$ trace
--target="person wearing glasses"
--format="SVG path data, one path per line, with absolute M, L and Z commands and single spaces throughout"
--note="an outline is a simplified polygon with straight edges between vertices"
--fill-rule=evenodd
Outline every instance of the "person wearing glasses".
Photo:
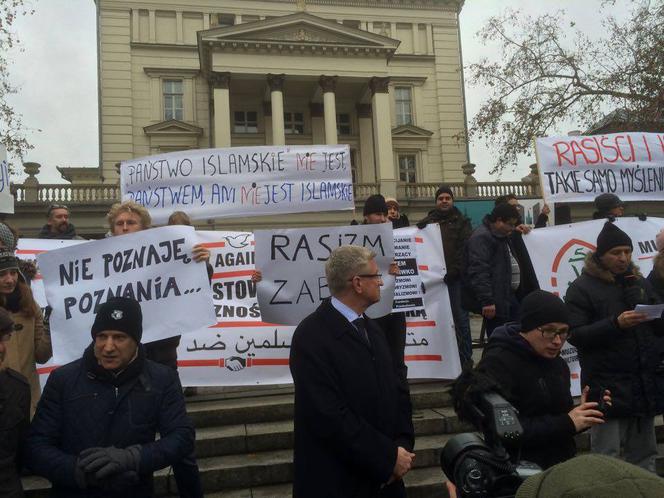
M 38 235 L 38 239 L 50 239 L 63 240 L 82 239 L 76 232 L 74 225 L 69 222 L 70 214 L 69 209 L 66 205 L 53 204 L 49 206 L 47 213 L 47 222 L 42 228 Z
M 587 255 L 582 274 L 571 283 L 567 290 L 565 300 L 570 313 L 571 343 L 578 349 L 583 383 L 590 385 L 593 397 L 602 389 L 610 389 L 614 403 L 606 413 L 606 423 L 591 430 L 591 451 L 624 459 L 628 462 L 654 472 L 657 449 L 653 417 L 664 412 L 664 319 L 656 318 L 636 309 L 636 305 L 651 305 L 661 303 L 660 298 L 632 261 L 633 242 L 627 234 L 611 222 L 606 222 L 597 238 L 596 250 Z
M 507 447 L 508 452 L 514 457 L 520 453 L 520 458 L 537 464 L 544 469 L 574 457 L 576 453 L 574 435 L 591 427 L 604 423 L 603 413 L 598 409 L 598 403 L 587 401 L 589 389 L 583 388 L 580 405 L 575 406 L 570 391 L 570 372 L 566 363 L 560 356 L 560 352 L 569 335 L 569 317 L 567 308 L 560 298 L 546 291 L 536 290 L 527 295 L 522 301 L 520 311 L 521 321 L 508 323 L 495 329 L 488 342 L 476 371 L 495 382 L 499 391 L 519 412 L 519 420 L 523 427 L 520 447 Z M 604 402 L 611 403 L 610 392 L 604 392 Z
M 357 246 L 341 246 L 333 251 L 324 268 L 331 296 L 299 324 L 294 333 L 290 353 L 290 368 L 295 388 L 293 498 L 406 497 L 402 479 L 413 464 L 414 433 L 408 392 L 403 387 L 394 369 L 384 332 L 363 313 L 371 305 L 379 301 L 382 282 L 373 250 Z

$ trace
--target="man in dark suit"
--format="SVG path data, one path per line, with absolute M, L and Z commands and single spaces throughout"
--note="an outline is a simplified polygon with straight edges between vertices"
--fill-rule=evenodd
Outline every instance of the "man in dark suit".
M 414 441 L 409 392 L 400 384 L 383 331 L 363 314 L 368 307 L 379 300 L 382 281 L 372 250 L 356 246 L 343 246 L 333 251 L 326 265 L 326 276 L 332 298 L 326 300 L 296 328 L 291 345 L 290 366 L 295 386 L 295 428 L 293 497 L 298 498 L 343 498 L 406 497 L 402 478 L 410 469 L 415 455 L 411 452 Z

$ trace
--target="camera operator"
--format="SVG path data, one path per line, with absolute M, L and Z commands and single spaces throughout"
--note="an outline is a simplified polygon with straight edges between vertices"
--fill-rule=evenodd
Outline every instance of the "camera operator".
M 574 407 L 570 389 L 570 373 L 566 363 L 559 354 L 569 334 L 568 313 L 564 303 L 556 296 L 546 291 L 538 290 L 526 295 L 521 304 L 521 324 L 509 323 L 496 329 L 490 338 L 476 372 L 495 382 L 497 389 L 519 412 L 518 418 L 524 430 L 518 447 L 506 447 L 513 460 L 520 458 L 537 464 L 544 469 L 573 457 L 576 452 L 574 435 L 604 421 L 603 413 L 599 411 L 597 402 L 586 402 L 588 388 L 584 389 L 580 404 Z M 604 394 L 604 401 L 610 405 L 610 394 L 607 390 Z

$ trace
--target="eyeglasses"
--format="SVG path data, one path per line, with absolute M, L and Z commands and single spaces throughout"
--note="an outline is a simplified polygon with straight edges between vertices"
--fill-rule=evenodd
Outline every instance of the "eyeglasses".
M 545 328 L 537 327 L 537 329 L 541 332 L 543 337 L 551 342 L 557 336 L 562 340 L 560 341 L 565 341 L 569 337 L 570 333 L 568 328 L 554 329 Z
M 359 274 L 354 276 L 353 278 L 349 279 L 349 281 L 352 281 L 355 277 L 364 278 L 377 278 L 382 280 L 382 275 L 381 273 L 377 273 L 375 274 Z

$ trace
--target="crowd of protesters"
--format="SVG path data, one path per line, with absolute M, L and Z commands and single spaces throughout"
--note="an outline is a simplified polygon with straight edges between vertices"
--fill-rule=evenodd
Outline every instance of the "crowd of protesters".
M 571 283 L 563 300 L 540 289 L 523 240 L 532 228 L 523 223 L 515 195 L 501 196 L 476 228 L 455 204 L 453 188 L 443 185 L 436 191 L 433 208 L 416 226 L 439 225 L 446 268 L 445 279 L 463 372 L 452 391 L 458 406 L 469 396 L 469 386 L 490 385 L 518 409 L 524 432 L 520 448 L 507 448 L 546 469 L 575 456 L 574 435 L 589 429 L 592 452 L 621 458 L 654 473 L 657 453 L 654 417 L 664 412 L 664 319 L 651 319 L 635 307 L 664 303 L 664 231 L 654 235 L 658 252 L 646 279 L 632 260 L 633 240 L 613 222 L 624 213 L 624 204 L 612 193 L 597 197 L 595 219 L 606 219 L 593 252 L 588 253 L 582 274 Z M 131 298 L 112 298 L 98 308 L 91 331 L 91 343 L 80 359 L 51 372 L 42 393 L 36 367 L 52 358 L 49 327 L 29 288 L 36 268 L 16 258 L 17 231 L 0 222 L 0 497 L 23 497 L 20 476 L 24 469 L 50 479 L 53 497 L 153 496 L 152 473 L 172 465 L 180 497 L 203 497 L 203 487 L 194 453 L 194 428 L 186 413 L 184 398 L 177 371 L 178 336 L 142 345 L 143 318 L 140 304 Z M 392 313 L 371 321 L 363 311 L 379 299 L 382 280 L 370 250 L 345 246 L 333 251 L 325 267 L 331 296 L 295 330 L 289 362 L 295 385 L 294 497 L 406 497 L 403 479 L 415 461 L 412 413 L 405 360 L 406 319 L 403 313 Z M 115 204 L 107 215 L 109 237 L 147 230 L 153 225 L 147 209 L 131 201 Z M 362 224 L 391 223 L 394 230 L 411 225 L 396 199 L 374 194 L 365 201 Z M 79 238 L 66 205 L 52 205 L 39 238 L 65 240 Z M 570 371 L 559 353 L 567 340 L 578 349 L 584 391 L 577 406 L 570 393 Z M 479 364 L 474 368 L 470 313 L 480 316 L 489 339 Z M 202 244 L 193 247 L 193 260 L 206 265 L 211 278 L 210 253 Z M 168 225 L 192 225 L 186 212 L 174 212 Z M 550 209 L 545 205 L 534 228 L 547 226 Z M 258 269 L 251 278 L 258 282 L 262 277 Z M 395 263 L 389 272 L 399 274 Z

